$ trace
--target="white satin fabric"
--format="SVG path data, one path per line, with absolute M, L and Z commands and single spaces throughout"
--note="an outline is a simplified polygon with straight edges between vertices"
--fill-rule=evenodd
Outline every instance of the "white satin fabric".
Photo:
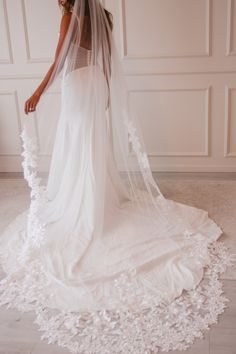
M 223 231 L 208 216 L 206 211 L 169 200 L 168 201 L 173 207 L 172 212 L 174 217 L 182 216 L 188 220 L 196 237 L 201 238 L 201 249 L 194 250 L 195 244 L 188 248 L 184 232 L 178 224 L 172 225 L 157 220 L 157 214 L 153 213 L 155 220 L 149 215 L 141 214 L 138 208 L 130 203 L 127 190 L 117 170 L 112 151 L 112 144 L 109 123 L 109 116 L 106 111 L 107 92 L 106 79 L 98 66 L 81 67 L 67 74 L 62 83 L 62 105 L 55 138 L 47 188 L 48 201 L 43 206 L 39 214 L 42 222 L 46 223 L 45 244 L 32 252 L 28 262 L 40 260 L 52 284 L 40 292 L 56 294 L 44 305 L 62 310 L 89 310 L 120 307 L 119 295 L 114 287 L 114 280 L 132 264 L 137 268 L 136 281 L 141 294 L 148 293 L 164 302 L 170 302 L 186 290 L 194 288 L 202 279 L 204 266 L 209 262 L 208 245 L 219 237 Z M 13 221 L 1 238 L 1 252 L 8 254 L 8 265 L 14 263 L 18 245 L 22 243 L 22 235 L 26 226 L 27 209 Z M 96 107 L 88 104 L 88 99 L 92 101 L 93 94 L 100 98 Z M 95 75 L 98 86 L 91 89 L 90 81 Z M 25 278 L 25 267 L 15 277 Z

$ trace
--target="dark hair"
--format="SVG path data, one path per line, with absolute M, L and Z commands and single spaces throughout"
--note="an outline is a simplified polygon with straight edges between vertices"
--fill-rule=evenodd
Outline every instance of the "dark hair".
M 60 0 L 58 0 L 58 3 L 59 5 L 62 9 L 63 13 L 68 13 L 72 11 L 73 9 L 74 3 L 75 5 L 75 0 L 67 0 L 64 5 L 62 5 L 60 4 Z M 113 27 L 113 20 L 112 15 L 109 11 L 104 8 L 103 8 L 107 18 L 109 25 L 112 31 Z M 85 3 L 85 16 L 90 14 L 89 9 L 89 5 L 87 0 Z

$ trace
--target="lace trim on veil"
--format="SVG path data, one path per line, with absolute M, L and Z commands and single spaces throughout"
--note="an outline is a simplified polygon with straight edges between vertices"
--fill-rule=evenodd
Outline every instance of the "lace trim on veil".
M 38 208 L 45 199 L 45 188 L 40 184 L 41 180 L 37 175 L 37 142 L 28 136 L 24 129 L 21 134 L 24 150 L 22 154 L 24 160 L 22 164 L 24 171 L 24 176 L 31 189 L 31 203 L 27 219 L 27 229 L 29 237 L 23 235 L 18 258 L 22 268 L 17 263 L 13 264 L 9 263 L 9 254 L 15 250 L 9 249 L 9 253 L 0 254 L 0 262 L 7 275 L 0 283 L 0 305 L 6 305 L 24 312 L 29 311 L 35 311 L 35 322 L 43 333 L 41 339 L 66 348 L 72 353 L 76 354 L 81 353 L 91 354 L 98 353 L 125 353 L 142 354 L 163 351 L 187 349 L 195 339 L 203 337 L 203 331 L 209 329 L 210 325 L 217 322 L 218 315 L 223 312 L 228 300 L 223 294 L 222 284 L 218 277 L 229 267 L 233 265 L 234 259 L 222 242 L 209 242 L 206 246 L 206 240 L 186 230 L 186 243 L 190 248 L 185 261 L 194 260 L 198 262 L 204 248 L 209 260 L 202 280 L 194 289 L 185 291 L 171 303 L 163 303 L 157 295 L 145 292 L 140 295 L 140 284 L 138 284 L 135 269 L 129 269 L 114 280 L 114 288 L 122 305 L 119 310 L 104 310 L 84 312 L 61 311 L 45 307 L 48 297 L 52 297 L 56 294 L 45 295 L 45 288 L 50 288 L 50 280 L 41 263 L 37 261 L 29 259 L 30 250 L 41 245 L 44 241 L 44 225 L 40 225 L 36 215 Z M 138 141 L 132 126 L 129 127 L 130 138 L 135 150 L 147 171 L 149 167 L 147 157 L 139 149 Z M 23 270 L 24 279 L 17 280 L 17 273 Z

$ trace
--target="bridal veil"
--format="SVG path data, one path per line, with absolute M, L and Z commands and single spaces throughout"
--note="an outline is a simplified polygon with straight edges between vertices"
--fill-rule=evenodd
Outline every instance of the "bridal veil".
M 75 0 L 68 30 L 53 73 L 40 101 L 36 115 L 25 119 L 22 135 L 24 176 L 31 189 L 30 206 L 10 224 L 0 239 L 0 260 L 7 277 L 1 280 L 0 303 L 25 311 L 35 310 L 36 322 L 44 333 L 42 337 L 69 349 L 71 353 L 130 353 L 139 354 L 187 348 L 212 323 L 223 310 L 227 301 L 222 294 L 218 276 L 231 261 L 222 243 L 215 243 L 222 231 L 209 217 L 206 211 L 182 204 L 166 198 L 162 193 L 152 174 L 137 112 L 129 105 L 128 92 L 122 67 L 112 33 L 112 19 L 99 0 Z M 50 93 L 59 84 L 61 97 L 60 113 L 56 122 L 51 120 L 49 108 L 53 101 Z M 202 282 L 205 267 L 207 275 Z

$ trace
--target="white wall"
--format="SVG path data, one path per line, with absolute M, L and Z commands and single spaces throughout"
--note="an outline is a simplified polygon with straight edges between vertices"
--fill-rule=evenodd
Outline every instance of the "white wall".
M 106 7 L 111 10 L 114 16 L 115 27 L 114 34 L 127 76 L 130 103 L 136 105 L 141 113 L 141 123 L 152 169 L 158 171 L 236 171 L 236 0 L 105 0 Z M 57 7 L 57 0 L 0 0 L 0 171 L 21 171 L 21 148 L 19 134 L 24 118 L 24 102 L 42 79 L 50 65 L 55 49 L 60 19 L 60 13 Z

